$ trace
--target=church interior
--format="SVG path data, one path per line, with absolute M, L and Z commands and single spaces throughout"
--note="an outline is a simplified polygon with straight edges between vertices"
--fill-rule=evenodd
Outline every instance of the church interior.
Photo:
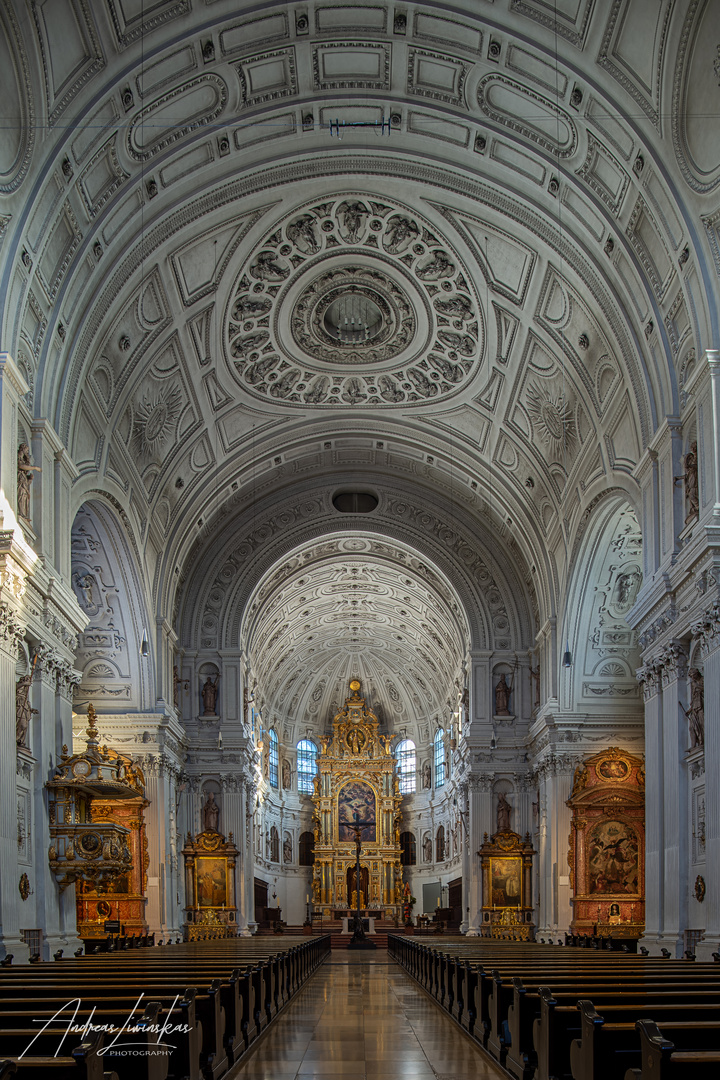
M 470 946 L 613 939 L 635 956 L 713 963 L 720 941 L 720 11 L 714 0 L 232 0 L 8 0 L 0 6 L 0 669 L 0 955 L 19 964 L 106 947 L 110 935 L 171 943 L 281 942 L 280 935 L 422 939 L 437 932 Z

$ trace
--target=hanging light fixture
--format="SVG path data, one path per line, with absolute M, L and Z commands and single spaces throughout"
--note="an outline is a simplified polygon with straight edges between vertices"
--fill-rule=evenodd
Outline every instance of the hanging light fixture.
M 563 657 L 563 667 L 568 668 L 572 668 L 572 656 L 569 644 L 569 639 L 566 642 L 566 650 Z

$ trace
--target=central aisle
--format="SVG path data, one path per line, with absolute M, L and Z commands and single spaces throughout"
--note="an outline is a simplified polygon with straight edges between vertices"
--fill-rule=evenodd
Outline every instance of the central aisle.
M 335 950 L 277 1021 L 233 1077 L 251 1080 L 290 1080 L 295 1077 L 347 1080 L 500 1080 L 507 1077 L 388 956 L 386 949 L 378 949 L 376 953 Z

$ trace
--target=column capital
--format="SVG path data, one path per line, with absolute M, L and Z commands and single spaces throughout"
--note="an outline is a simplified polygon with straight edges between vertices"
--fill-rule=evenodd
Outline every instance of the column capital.
M 662 685 L 666 686 L 685 676 L 687 672 L 688 658 L 687 649 L 683 642 L 675 641 L 668 642 L 658 656 L 656 662 L 662 669 Z
M 645 703 L 659 694 L 661 687 L 662 664 L 657 659 L 652 659 L 636 671 L 636 676 L 639 683 L 643 684 L 643 694 Z
M 691 626 L 691 632 L 698 640 L 703 660 L 717 649 L 720 644 L 720 602 L 715 601 L 703 614 L 700 619 Z
M 4 647 L 7 651 L 15 655 L 20 643 L 23 639 L 26 631 L 16 611 L 8 605 L 0 602 L 0 647 Z

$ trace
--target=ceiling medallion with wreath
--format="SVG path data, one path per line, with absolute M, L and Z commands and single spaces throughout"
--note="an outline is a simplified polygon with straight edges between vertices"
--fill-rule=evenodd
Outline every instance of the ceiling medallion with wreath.
M 246 261 L 226 308 L 224 342 L 229 363 L 241 384 L 254 395 L 300 405 L 392 405 L 437 400 L 456 391 L 477 373 L 485 349 L 482 309 L 470 275 L 456 252 L 421 216 L 407 208 L 350 194 L 302 208 L 268 234 Z

